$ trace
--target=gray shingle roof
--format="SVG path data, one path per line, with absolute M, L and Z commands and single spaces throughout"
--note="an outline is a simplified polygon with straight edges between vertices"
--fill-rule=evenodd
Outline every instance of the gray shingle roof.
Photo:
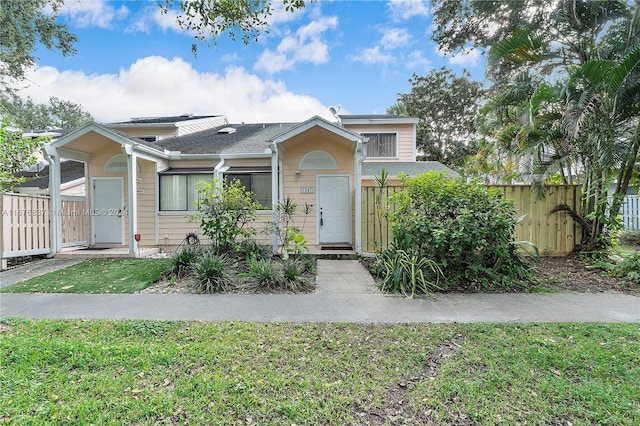
M 61 184 L 73 181 L 84 177 L 84 164 L 77 161 L 69 160 L 60 162 L 60 172 Z M 49 165 L 46 165 L 42 171 L 36 173 L 30 172 L 23 172 L 15 174 L 18 176 L 23 176 L 27 178 L 27 181 L 19 185 L 21 187 L 34 187 L 42 189 L 45 189 L 49 187 Z
M 128 121 L 109 123 L 114 125 L 131 124 L 168 124 L 199 119 L 210 118 L 215 117 L 219 117 L 220 115 L 183 115 L 179 116 L 155 117 L 132 118 Z
M 411 177 L 431 171 L 446 171 L 446 177 L 460 177 L 458 173 L 439 162 L 435 161 L 420 161 L 418 162 L 364 162 L 362 165 L 362 176 L 375 176 L 380 174 L 383 168 L 385 169 L 390 176 L 395 177 L 402 172 Z
M 156 141 L 155 145 L 170 151 L 179 151 L 185 154 L 239 154 L 264 153 L 268 148 L 268 142 L 278 135 L 294 127 L 297 123 L 267 123 L 263 124 L 231 124 L 186 135 Z M 223 128 L 233 128 L 237 130 L 232 133 L 217 133 Z

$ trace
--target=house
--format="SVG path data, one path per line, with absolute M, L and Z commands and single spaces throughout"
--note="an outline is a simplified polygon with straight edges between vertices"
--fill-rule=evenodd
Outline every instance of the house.
M 275 123 L 231 124 L 222 116 L 188 117 L 162 127 L 168 120 L 150 118 L 106 125 L 90 123 L 46 145 L 43 151 L 50 165 L 50 180 L 52 211 L 61 211 L 61 194 L 60 190 L 62 159 L 83 162 L 86 170 L 85 179 L 90 231 L 90 245 L 127 248 L 132 255 L 141 247 L 177 247 L 191 231 L 200 234 L 198 224 L 189 218 L 195 211 L 196 193 L 193 185 L 199 180 L 224 177 L 238 179 L 253 192 L 264 209 L 259 211 L 258 228 L 272 217 L 272 209 L 289 196 L 299 207 L 307 203 L 313 206 L 310 216 L 305 218 L 300 208 L 294 223 L 301 228 L 310 244 L 316 246 L 349 246 L 361 253 L 361 186 L 385 168 L 394 175 L 400 171 L 413 175 L 434 169 L 445 170 L 452 176 L 456 173 L 436 162 L 416 162 L 416 119 L 392 115 L 340 115 L 337 124 L 316 116 L 299 123 Z M 54 214 L 52 218 L 52 246 L 55 253 L 61 250 L 62 218 Z M 276 238 L 262 233 L 261 238 L 277 247 Z M 189 130 L 187 123 L 209 126 L 197 131 Z

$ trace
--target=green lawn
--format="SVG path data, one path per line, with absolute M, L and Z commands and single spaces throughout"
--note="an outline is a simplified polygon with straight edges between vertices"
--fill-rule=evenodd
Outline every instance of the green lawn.
M 385 325 L 221 323 L 128 321 L 40 321 L 4 319 L 0 326 L 0 420 L 14 425 L 49 424 L 214 424 L 218 425 L 419 424 L 636 425 L 640 423 L 640 326 L 636 324 Z
M 27 280 L 2 289 L 1 292 L 81 293 L 131 293 L 145 288 L 160 278 L 170 265 L 170 259 L 128 258 L 121 258 L 117 259 L 92 259 L 73 266 L 38 277 Z

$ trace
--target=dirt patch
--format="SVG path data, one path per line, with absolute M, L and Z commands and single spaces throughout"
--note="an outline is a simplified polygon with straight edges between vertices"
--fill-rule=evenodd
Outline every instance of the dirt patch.
M 432 380 L 436 377 L 443 363 L 452 357 L 459 350 L 464 339 L 461 334 L 456 339 L 443 343 L 424 357 L 424 369 L 419 375 L 401 379 L 390 387 L 386 398 L 387 404 L 381 407 L 374 407 L 366 409 L 362 407 L 356 408 L 356 417 L 360 424 L 373 426 L 382 425 L 410 425 L 421 424 L 425 425 L 434 424 L 435 419 L 431 416 L 432 410 L 424 406 L 418 410 L 410 404 L 411 395 L 415 387 L 420 383 Z M 462 425 L 470 424 L 466 418 L 460 418 L 455 424 Z
M 601 269 L 587 265 L 575 255 L 564 257 L 543 257 L 536 266 L 539 282 L 547 288 L 553 290 L 589 293 L 619 292 L 635 294 L 640 294 L 640 288 L 637 286 L 633 287 L 625 284 L 618 279 L 605 273 Z

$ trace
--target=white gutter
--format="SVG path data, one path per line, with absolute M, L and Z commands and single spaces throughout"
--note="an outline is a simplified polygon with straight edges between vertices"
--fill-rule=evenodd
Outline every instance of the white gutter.
M 198 160 L 221 159 L 236 159 L 259 158 L 271 158 L 272 154 L 268 152 L 266 153 L 258 153 L 236 154 L 183 154 L 179 151 L 168 151 L 168 159 L 173 160 Z

